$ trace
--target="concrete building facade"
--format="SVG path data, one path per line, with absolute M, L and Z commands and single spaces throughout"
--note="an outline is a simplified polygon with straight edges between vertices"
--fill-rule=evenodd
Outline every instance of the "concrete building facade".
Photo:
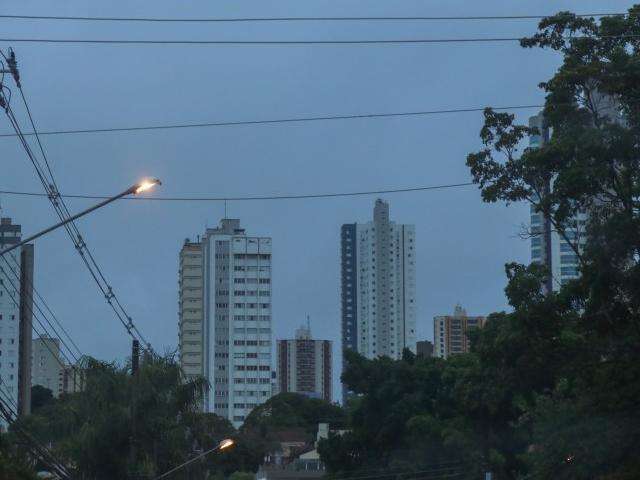
M 328 340 L 312 340 L 310 326 L 299 328 L 296 332 L 295 339 L 281 340 L 277 341 L 278 383 L 278 392 L 295 392 L 315 398 L 319 398 L 332 402 L 332 342 Z
M 180 252 L 179 259 L 179 272 L 178 339 L 180 362 L 182 369 L 187 380 L 191 380 L 204 375 L 203 360 L 203 264 L 202 244 L 198 241 L 191 243 L 187 238 Z
M 238 428 L 252 409 L 266 401 L 272 394 L 272 353 L 271 237 L 247 236 L 238 219 L 222 219 L 218 228 L 207 229 L 201 240 L 194 244 L 186 242 L 181 253 L 180 290 L 180 326 L 181 364 L 189 376 L 202 375 L 211 386 L 203 398 L 203 410 L 225 417 Z
M 52 391 L 53 396 L 57 398 L 63 392 L 63 375 L 64 365 L 60 357 L 60 342 L 58 338 L 40 337 L 32 340 L 32 377 L 31 381 L 32 385 L 40 385 Z
M 416 356 L 422 358 L 429 358 L 434 356 L 434 344 L 427 340 L 422 341 L 418 341 L 416 349 Z
M 460 305 L 456 305 L 453 315 L 438 316 L 434 317 L 434 334 L 435 356 L 441 358 L 447 358 L 452 355 L 470 352 L 470 342 L 468 334 L 473 328 L 480 328 L 484 326 L 486 322 L 486 317 L 482 316 L 468 316 L 466 312 Z
M 396 359 L 402 358 L 403 349 L 407 348 L 416 353 L 416 300 L 415 296 L 416 280 L 415 262 L 416 258 L 415 227 L 390 221 L 388 203 L 378 198 L 375 203 L 372 221 L 364 224 L 344 224 L 341 230 L 341 294 L 342 316 L 342 348 L 356 351 L 368 358 L 387 356 Z
M 31 348 L 33 305 L 33 280 L 34 252 L 33 245 L 28 244 L 17 248 L 4 255 L 0 263 L 0 385 L 11 407 L 19 415 L 25 415 L 30 412 L 31 394 Z M 0 250 L 21 242 L 21 225 L 13 224 L 11 218 L 0 218 Z M 6 428 L 6 422 L 0 419 L 0 427 Z

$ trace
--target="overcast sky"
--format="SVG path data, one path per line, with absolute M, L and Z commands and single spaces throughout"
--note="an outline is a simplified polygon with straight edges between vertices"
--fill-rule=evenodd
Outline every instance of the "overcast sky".
M 544 96 L 536 85 L 550 76 L 560 61 L 555 53 L 520 49 L 516 42 L 471 44 L 292 46 L 149 46 L 12 44 L 19 59 L 23 85 L 40 130 L 134 126 L 154 124 L 255 120 L 307 116 L 395 112 L 542 103 Z M 61 191 L 71 193 L 116 194 L 146 174 L 163 179 L 156 195 L 202 195 L 225 196 L 356 191 L 469 182 L 466 154 L 479 149 L 480 112 L 413 117 L 169 130 L 150 132 L 43 136 Z M 516 236 L 529 215 L 526 205 L 483 205 L 476 186 L 445 190 L 387 195 L 393 221 L 416 224 L 417 241 L 418 338 L 432 339 L 434 315 L 450 313 L 458 301 L 472 314 L 485 314 L 506 309 L 504 263 L 529 261 L 528 244 Z M 229 202 L 227 216 L 239 218 L 249 234 L 274 237 L 273 319 L 276 339 L 290 336 L 309 314 L 315 337 L 334 340 L 335 372 L 340 371 L 339 230 L 342 223 L 370 220 L 375 196 L 311 200 Z M 157 350 L 177 348 L 177 289 L 178 253 L 185 238 L 200 234 L 224 215 L 223 203 L 121 201 L 79 221 L 80 229 L 126 308 Z M 632 4 L 627 1 L 580 1 L 345 0 L 109 2 L 2 0 L 0 14 L 103 16 L 209 17 L 274 16 L 421 16 L 549 14 L 566 9 L 583 13 L 623 11 Z M 46 22 L 0 19 L 0 37 L 167 39 L 286 40 L 488 37 L 521 37 L 535 32 L 535 20 L 456 22 L 396 22 L 181 24 Z M 84 353 L 104 359 L 124 359 L 130 348 L 129 339 L 98 291 L 66 235 L 61 230 L 36 242 L 36 286 Z M 0 138 L 0 190 L 42 191 L 32 168 L 15 138 Z M 0 195 L 3 216 L 11 216 L 28 235 L 54 223 L 54 214 L 45 199 Z M 91 201 L 69 200 L 70 210 L 79 211 Z M 0 133 L 11 131 L 4 114 L 0 120 Z M 523 122 L 536 110 L 521 110 L 516 114 Z M 16 97 L 13 105 L 20 118 L 25 118 Z

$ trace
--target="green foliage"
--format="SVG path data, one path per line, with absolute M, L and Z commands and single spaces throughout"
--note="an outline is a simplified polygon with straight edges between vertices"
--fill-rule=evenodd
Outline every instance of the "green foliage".
M 399 466 L 409 470 L 445 462 L 458 462 L 455 470 L 470 479 L 479 478 L 483 469 L 491 470 L 497 479 L 539 478 L 621 480 L 640 478 L 637 446 L 640 440 L 640 412 L 637 407 L 640 396 L 640 42 L 640 6 L 632 7 L 628 16 L 604 17 L 599 21 L 564 12 L 541 21 L 539 33 L 521 42 L 525 48 L 548 48 L 560 52 L 564 61 L 552 79 L 541 84 L 547 95 L 543 118 L 553 135 L 538 148 L 522 148 L 530 136 L 542 133 L 533 128 L 515 123 L 515 116 L 487 109 L 480 136 L 484 147 L 466 160 L 485 202 L 530 202 L 534 212 L 541 214 L 573 250 L 579 262 L 581 278 L 564 285 L 559 292 L 548 292 L 547 272 L 543 266 L 506 265 L 508 285 L 505 291 L 513 311 L 491 314 L 485 327 L 471 333 L 472 352 L 445 360 L 403 358 L 402 362 L 383 358 L 370 361 L 348 352 L 343 380 L 358 396 L 351 407 L 351 432 L 322 441 L 319 450 L 332 475 Z M 586 242 L 570 235 L 579 213 L 588 213 Z
M 0 434 L 0 480 L 37 480 L 36 472 L 31 467 L 16 443 L 8 434 Z
M 52 403 L 54 399 L 52 391 L 49 389 L 40 385 L 34 385 L 31 389 L 31 411 L 35 411 L 47 405 Z
M 229 476 L 229 480 L 254 480 L 255 476 L 253 473 L 247 472 L 236 471 Z
M 344 411 L 338 405 L 332 404 L 320 399 L 311 398 L 295 393 L 281 393 L 271 398 L 266 402 L 253 410 L 246 419 L 242 427 L 242 432 L 253 432 L 265 436 L 266 432 L 295 428 L 300 428 L 309 434 L 310 440 L 314 438 L 319 423 L 328 423 L 336 427 L 344 426 L 346 420 Z
M 127 478 L 129 474 L 155 476 L 189 459 L 196 451 L 209 449 L 224 438 L 235 435 L 235 431 L 229 422 L 214 415 L 198 413 L 197 406 L 206 385 L 203 379 L 182 383 L 180 370 L 173 357 L 157 357 L 147 356 L 136 376 L 132 376 L 129 369 L 93 360 L 88 361 L 84 391 L 63 396 L 57 401 L 44 405 L 24 420 L 25 427 L 41 441 L 54 446 L 54 450 L 67 464 L 75 466 L 78 476 L 95 479 Z M 237 456 L 238 463 L 227 467 L 230 472 L 248 465 Z M 206 462 L 196 467 L 201 470 L 207 466 Z
M 481 137 L 486 148 L 469 156 L 467 162 L 486 202 L 528 200 L 536 211 L 544 215 L 575 252 L 580 264 L 581 278 L 564 286 L 559 294 L 544 295 L 536 290 L 535 267 L 512 266 L 507 293 L 515 311 L 507 316 L 510 334 L 519 332 L 520 345 L 500 341 L 502 326 L 489 326 L 482 337 L 497 329 L 493 342 L 482 342 L 477 351 L 481 358 L 489 353 L 483 345 L 495 350 L 492 356 L 503 370 L 526 379 L 517 402 L 523 407 L 517 423 L 530 434 L 530 448 L 520 454 L 535 476 L 559 478 L 637 478 L 640 474 L 634 452 L 639 436 L 640 417 L 636 405 L 640 389 L 640 51 L 638 45 L 640 6 L 632 7 L 628 16 L 602 18 L 600 22 L 564 12 L 540 22 L 540 33 L 522 41 L 522 46 L 548 48 L 562 53 L 563 63 L 551 80 L 540 84 L 547 94 L 543 117 L 553 132 L 550 141 L 539 148 L 518 149 L 527 136 L 538 133 L 526 126 L 516 125 L 512 115 L 487 110 Z M 582 245 L 567 232 L 575 226 L 575 214 L 588 212 L 586 244 Z M 535 335 L 532 339 L 520 334 L 525 331 Z
M 346 421 L 341 407 L 295 394 L 280 394 L 252 412 L 241 432 L 237 432 L 229 421 L 217 415 L 199 412 L 198 405 L 207 384 L 203 379 L 182 383 L 180 370 L 173 357 L 147 357 L 142 363 L 136 376 L 132 376 L 128 368 L 93 360 L 87 362 L 84 391 L 63 396 L 57 400 L 47 400 L 46 389 L 38 392 L 40 407 L 24 420 L 24 427 L 43 443 L 52 444 L 54 452 L 69 465 L 74 465 L 78 477 L 96 479 L 126 478 L 130 474 L 154 477 L 214 447 L 224 438 L 234 438 L 235 446 L 221 453 L 213 454 L 191 464 L 175 476 L 188 475 L 197 478 L 213 475 L 242 479 L 256 471 L 268 450 L 273 447 L 277 432 L 292 428 L 303 429 L 313 441 L 318 422 L 326 421 L 339 426 Z
M 395 361 L 386 357 L 368 360 L 349 350 L 345 354 L 348 367 L 342 379 L 359 398 L 352 406 L 351 417 L 351 430 L 343 435 L 334 435 L 320 444 L 319 450 L 322 458 L 332 474 L 338 476 L 372 468 L 416 470 L 445 462 L 457 462 L 463 460 L 461 448 L 465 449 L 465 460 L 478 457 L 481 452 L 480 438 L 473 433 L 473 419 L 461 415 L 455 400 L 467 394 L 462 376 L 472 376 L 478 370 L 472 357 L 460 357 L 447 362 L 437 359 L 419 359 L 407 354 L 402 361 Z

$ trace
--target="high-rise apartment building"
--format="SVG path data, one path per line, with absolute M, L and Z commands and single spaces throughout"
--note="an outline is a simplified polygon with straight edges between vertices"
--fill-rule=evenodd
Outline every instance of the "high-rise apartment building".
M 179 326 L 178 339 L 180 363 L 187 381 L 204 375 L 203 362 L 203 262 L 202 245 L 199 241 L 191 243 L 187 238 L 180 252 L 179 259 Z
M 42 337 L 38 337 L 32 341 L 32 372 L 31 385 L 39 385 L 49 389 L 56 398 L 63 392 L 63 373 L 64 367 L 60 355 L 60 342 L 58 338 Z
M 374 204 L 373 221 L 362 224 L 344 224 L 341 229 L 341 291 L 342 313 L 342 348 L 354 350 L 368 358 L 387 356 L 396 359 L 401 358 L 404 347 L 416 352 L 416 333 L 415 264 L 416 254 L 414 225 L 401 225 L 389 220 L 389 204 L 378 198 Z
M 32 297 L 34 252 L 33 245 L 26 244 L 4 255 L 0 265 L 0 388 L 14 409 L 20 416 L 30 413 L 31 391 L 31 350 L 33 303 Z M 11 218 L 0 218 L 0 251 L 21 242 L 21 225 L 12 224 Z M 5 428 L 7 423 L 0 419 L 0 427 Z
M 546 291 L 557 291 L 565 283 L 578 277 L 579 260 L 573 248 L 577 247 L 580 253 L 586 242 L 586 224 L 588 217 L 587 212 L 581 212 L 571 219 L 563 236 L 552 225 L 550 220 L 530 206 L 531 238 L 531 261 L 545 265 L 549 272 L 545 285 Z M 542 113 L 529 119 L 529 126 L 537 128 L 538 134 L 530 137 L 530 148 L 539 148 L 550 141 L 550 131 L 544 120 Z M 548 190 L 553 188 L 551 180 L 545 188 Z
M 453 315 L 438 316 L 434 317 L 434 334 L 435 356 L 442 358 L 447 358 L 452 355 L 457 354 L 466 353 L 470 351 L 470 342 L 468 334 L 472 329 L 483 327 L 486 322 L 486 317 L 482 316 L 468 316 L 466 312 L 460 305 L 456 305 Z
M 283 340 L 278 340 L 277 344 L 278 378 L 279 392 L 296 392 L 314 398 L 319 398 L 332 402 L 332 342 L 328 340 L 316 340 L 312 339 L 310 327 L 308 326 L 297 329 L 295 339 Z
M 203 410 L 225 417 L 239 427 L 251 410 L 271 397 L 272 368 L 271 237 L 247 236 L 238 219 L 222 219 L 218 228 L 207 229 L 201 240 L 195 243 L 185 242 L 180 255 L 180 363 L 188 376 L 201 375 L 208 380 L 210 387 L 203 398 Z

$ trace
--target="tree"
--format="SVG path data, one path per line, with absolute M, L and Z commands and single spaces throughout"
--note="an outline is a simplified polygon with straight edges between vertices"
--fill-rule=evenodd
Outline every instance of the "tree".
M 320 443 L 319 452 L 330 473 L 338 477 L 345 475 L 352 476 L 372 469 L 410 471 L 418 471 L 431 468 L 435 465 L 456 465 L 456 474 L 462 469 L 471 476 L 479 473 L 462 462 L 480 455 L 479 443 L 469 440 L 475 437 L 471 420 L 460 414 L 456 399 L 461 389 L 460 379 L 475 369 L 473 357 L 462 356 L 449 362 L 434 358 L 418 359 L 407 351 L 400 362 L 384 356 L 370 361 L 352 351 L 345 351 L 347 368 L 341 379 L 356 396 L 350 415 L 350 431 L 341 435 L 334 435 Z
M 179 367 L 172 356 L 161 357 L 148 355 L 142 363 L 137 374 L 132 376 L 128 368 L 93 360 L 89 361 L 85 373 L 84 391 L 62 396 L 58 401 L 44 405 L 24 420 L 25 427 L 43 443 L 53 445 L 55 453 L 75 468 L 78 477 L 97 479 L 126 478 L 131 473 L 154 476 L 175 467 L 193 456 L 196 451 L 210 448 L 223 438 L 234 435 L 235 431 L 229 422 L 214 415 L 198 413 L 198 404 L 207 383 L 202 379 L 186 382 L 182 381 Z M 229 466 L 230 471 L 238 470 L 238 466 Z
M 337 405 L 329 403 L 324 400 L 312 398 L 296 393 L 286 393 L 276 395 L 263 404 L 252 410 L 242 426 L 242 432 L 258 432 L 264 437 L 266 432 L 294 428 L 303 428 L 309 435 L 311 441 L 314 437 L 319 423 L 328 423 L 336 427 L 341 427 L 346 422 L 345 412 Z
M 535 128 L 516 124 L 514 115 L 487 110 L 480 135 L 485 148 L 468 156 L 467 163 L 485 202 L 527 202 L 552 225 L 579 260 L 581 277 L 552 292 L 546 286 L 549 273 L 543 266 L 508 264 L 506 294 L 513 311 L 491 314 L 485 327 L 471 334 L 472 352 L 445 360 L 431 359 L 420 361 L 407 354 L 400 362 L 385 358 L 368 360 L 348 352 L 343 381 L 358 395 L 351 412 L 351 433 L 322 442 L 319 450 L 332 475 L 371 468 L 426 468 L 435 462 L 453 462 L 455 474 L 475 478 L 486 468 L 498 479 L 537 478 L 622 480 L 640 477 L 640 463 L 636 451 L 640 435 L 640 411 L 636 408 L 640 392 L 640 40 L 640 6 L 634 6 L 626 16 L 605 17 L 598 21 L 564 12 L 541 21 L 539 33 L 521 42 L 524 48 L 549 48 L 562 54 L 563 64 L 552 78 L 541 85 L 547 94 L 543 117 L 552 132 L 551 140 L 538 148 L 521 148 L 530 136 L 540 134 Z M 572 237 L 578 213 L 587 213 L 586 240 Z
M 32 469 L 24 455 L 20 453 L 18 445 L 12 437 L 6 433 L 0 435 L 0 480 L 37 480 L 36 472 Z
M 253 473 L 246 472 L 236 471 L 229 476 L 229 480 L 254 480 L 255 476 Z
M 47 388 L 40 385 L 35 385 L 31 387 L 31 411 L 35 412 L 37 410 L 46 405 L 51 404 L 54 400 L 53 394 L 51 390 Z
M 632 7 L 628 15 L 602 18 L 600 22 L 564 12 L 541 21 L 539 33 L 521 42 L 524 47 L 553 49 L 563 56 L 563 63 L 551 80 L 540 84 L 547 94 L 543 116 L 553 133 L 549 142 L 539 148 L 519 150 L 526 137 L 540 133 L 530 127 L 516 124 L 514 116 L 487 109 L 481 136 L 485 148 L 469 156 L 467 162 L 486 202 L 528 201 L 570 245 L 580 263 L 581 278 L 563 287 L 558 295 L 541 295 L 542 283 L 527 275 L 525 267 L 514 266 L 508 289 L 516 290 L 527 281 L 534 291 L 515 303 L 511 319 L 518 325 L 525 321 L 541 327 L 539 342 L 521 346 L 524 357 L 537 348 L 552 348 L 550 366 L 539 365 L 533 370 L 517 363 L 514 373 L 524 378 L 527 372 L 547 381 L 531 386 L 521 421 L 530 424 L 533 444 L 525 458 L 535 474 L 564 478 L 637 478 L 639 470 L 634 448 L 640 438 L 640 418 L 636 406 L 640 388 L 640 46 L 639 6 Z M 588 212 L 586 244 L 572 237 L 569 232 L 579 212 Z M 573 356 L 565 359 L 558 347 L 571 349 Z

